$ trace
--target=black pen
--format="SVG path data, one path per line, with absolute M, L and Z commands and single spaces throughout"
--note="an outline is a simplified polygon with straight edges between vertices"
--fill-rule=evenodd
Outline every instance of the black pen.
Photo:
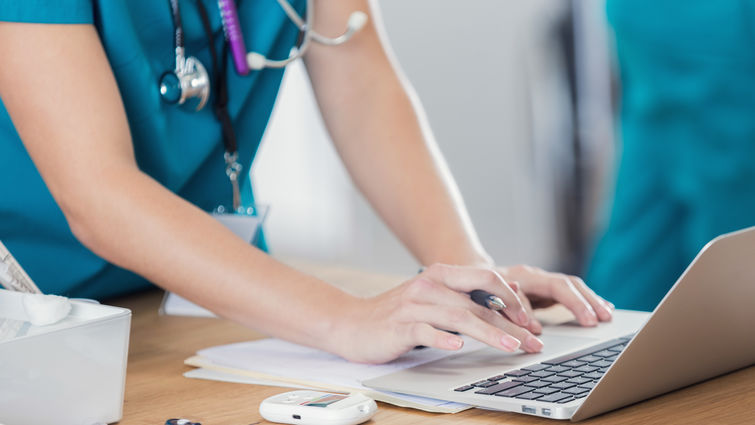
M 495 311 L 501 311 L 506 308 L 506 306 L 502 299 L 483 290 L 472 290 L 469 294 L 472 300 L 477 304 Z M 420 267 L 418 274 L 423 272 L 425 269 L 425 267 Z
M 496 311 L 500 311 L 506 308 L 506 306 L 502 299 L 494 295 L 482 290 L 474 290 L 469 293 L 472 300 L 476 303 L 482 306 L 490 309 Z

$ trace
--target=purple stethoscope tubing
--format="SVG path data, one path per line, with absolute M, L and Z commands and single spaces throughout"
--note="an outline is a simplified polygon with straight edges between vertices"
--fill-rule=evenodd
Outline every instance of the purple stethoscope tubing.
M 225 35 L 231 51 L 235 68 L 239 75 L 247 75 L 250 71 L 246 58 L 246 49 L 240 25 L 237 8 L 234 0 L 218 0 L 219 8 Z

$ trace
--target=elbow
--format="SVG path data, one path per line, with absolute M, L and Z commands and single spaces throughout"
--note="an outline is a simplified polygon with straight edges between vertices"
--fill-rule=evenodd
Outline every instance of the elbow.
M 91 209 L 86 202 L 80 199 L 76 199 L 72 196 L 63 196 L 56 199 L 61 210 L 74 237 L 83 245 L 90 250 L 99 255 L 103 248 L 98 242 L 101 238 L 97 236 L 98 232 L 94 216 L 92 218 Z

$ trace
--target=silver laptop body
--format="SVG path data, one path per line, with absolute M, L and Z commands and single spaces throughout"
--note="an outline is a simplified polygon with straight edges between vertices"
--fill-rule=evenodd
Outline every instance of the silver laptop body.
M 508 354 L 489 347 L 452 356 L 363 382 L 367 387 L 464 403 L 480 407 L 528 414 L 555 419 L 580 420 L 726 373 L 755 364 L 755 227 L 720 236 L 706 245 L 651 314 L 619 310 L 611 323 L 592 328 L 580 328 L 574 323 L 546 327 L 542 337 L 546 346 L 541 354 Z M 540 394 L 553 390 L 549 387 L 529 387 L 564 378 L 572 372 L 553 372 L 581 364 L 584 371 L 598 365 L 605 366 L 583 375 L 594 378 L 591 382 L 575 385 L 569 381 L 585 382 L 576 378 L 562 380 L 563 386 L 572 385 L 574 394 L 560 402 L 544 401 L 566 393 Z M 524 374 L 543 376 L 536 381 L 518 382 L 516 375 Z M 528 389 L 515 397 L 507 396 Z M 600 344 L 597 351 L 589 348 Z M 560 363 L 564 359 L 575 359 Z

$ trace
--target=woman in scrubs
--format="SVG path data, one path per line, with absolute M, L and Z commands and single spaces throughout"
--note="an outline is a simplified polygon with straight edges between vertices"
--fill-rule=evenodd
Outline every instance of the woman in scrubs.
M 206 212 L 231 199 L 220 126 L 210 107 L 199 111 L 162 102 L 157 85 L 161 75 L 175 66 L 170 2 L 155 0 L 108 1 L 67 0 L 53 2 L 3 2 L 0 6 L 0 98 L 0 178 L 4 188 L 0 200 L 0 237 L 44 291 L 72 296 L 105 297 L 145 288 L 150 281 L 224 316 L 262 332 L 362 362 L 386 362 L 420 344 L 454 351 L 462 346 L 461 337 L 443 330 L 458 331 L 505 351 L 539 352 L 543 343 L 535 336 L 542 327 L 531 315 L 530 301 L 564 303 L 585 327 L 611 318 L 612 306 L 592 292 L 580 279 L 524 266 L 497 267 L 479 243 L 457 189 L 431 135 L 423 113 L 382 39 L 377 12 L 366 0 L 316 1 L 314 29 L 323 34 L 338 34 L 353 10 L 371 11 L 368 25 L 346 44 L 336 47 L 312 45 L 304 59 L 321 111 L 336 148 L 358 187 L 426 270 L 414 278 L 379 296 L 364 299 L 351 296 L 328 284 L 277 262 L 260 248 L 244 242 Z M 273 106 L 283 71 L 277 70 L 254 71 L 242 78 L 227 65 L 228 111 L 238 143 L 240 165 L 248 170 Z M 241 2 L 239 13 L 248 48 L 271 58 L 286 58 L 299 33 L 273 0 Z M 196 1 L 180 1 L 186 51 L 208 66 L 213 62 Z M 507 306 L 502 315 L 474 304 L 466 293 L 480 288 L 500 297 Z M 223 40 L 217 1 L 200 0 L 207 9 L 218 52 Z M 252 205 L 249 182 L 242 180 L 244 205 Z
M 658 0 L 609 0 L 607 6 L 609 18 L 615 33 L 622 87 L 620 123 L 623 147 L 608 226 L 598 243 L 587 277 L 595 290 L 622 308 L 653 310 L 700 249 L 709 241 L 720 234 L 755 225 L 755 85 L 752 81 L 755 70 L 755 2 L 748 0 L 722 2 Z

